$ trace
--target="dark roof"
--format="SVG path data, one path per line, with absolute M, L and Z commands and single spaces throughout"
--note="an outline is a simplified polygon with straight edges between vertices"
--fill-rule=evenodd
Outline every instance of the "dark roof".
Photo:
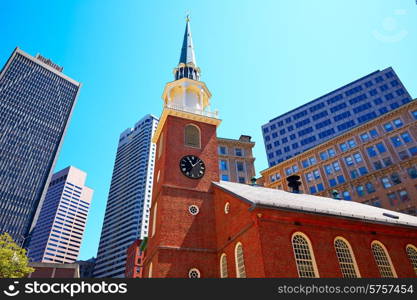
M 186 26 L 184 34 L 183 42 L 180 56 L 179 63 L 183 63 L 186 64 L 191 62 L 192 63 L 196 66 L 197 66 L 195 58 L 194 48 L 193 46 L 192 37 L 189 18 L 187 16 Z

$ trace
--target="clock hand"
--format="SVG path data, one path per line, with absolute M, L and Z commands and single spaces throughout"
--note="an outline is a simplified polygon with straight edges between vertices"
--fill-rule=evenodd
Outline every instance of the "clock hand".
M 193 168 L 202 160 L 200 159 L 198 160 L 196 160 L 198 161 L 194 164 L 191 163 Z

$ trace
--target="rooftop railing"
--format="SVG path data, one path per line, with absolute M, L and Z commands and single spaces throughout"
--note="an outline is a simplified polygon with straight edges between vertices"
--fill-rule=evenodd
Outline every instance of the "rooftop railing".
M 164 107 L 165 108 L 170 109 L 187 112 L 194 114 L 206 116 L 211 118 L 215 118 L 218 119 L 218 112 L 217 110 L 213 111 L 213 112 L 202 109 L 196 109 L 184 106 L 178 105 L 169 104 L 165 104 Z

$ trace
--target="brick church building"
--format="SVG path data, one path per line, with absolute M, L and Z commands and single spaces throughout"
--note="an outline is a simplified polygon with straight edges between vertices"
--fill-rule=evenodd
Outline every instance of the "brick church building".
M 216 130 L 221 122 L 216 113 L 210 111 L 210 92 L 204 82 L 200 81 L 200 71 L 196 63 L 189 22 L 188 19 L 179 64 L 174 71 L 175 80 L 167 84 L 163 93 L 164 108 L 153 141 L 157 144 L 152 205 L 150 212 L 149 237 L 141 243 L 137 242 L 130 247 L 127 275 L 131 277 L 153 278 L 174 277 L 178 278 L 313 277 L 417 277 L 417 217 L 354 202 L 294 193 L 247 184 L 219 181 L 219 163 Z

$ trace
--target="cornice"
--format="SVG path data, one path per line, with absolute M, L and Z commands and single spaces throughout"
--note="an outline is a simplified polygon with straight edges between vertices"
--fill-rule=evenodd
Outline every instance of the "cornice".
M 255 147 L 255 142 L 247 142 L 234 139 L 231 139 L 218 137 L 217 138 L 219 142 L 224 142 L 226 144 L 231 145 L 229 144 L 238 145 L 244 145 L 244 146 L 253 148 L 254 145 Z
M 220 119 L 205 116 L 184 111 L 178 110 L 173 109 L 165 107 L 160 118 L 158 125 L 153 137 L 152 136 L 152 141 L 153 143 L 157 143 L 168 116 L 173 116 L 193 121 L 205 123 L 217 126 L 220 125 L 221 121 Z

